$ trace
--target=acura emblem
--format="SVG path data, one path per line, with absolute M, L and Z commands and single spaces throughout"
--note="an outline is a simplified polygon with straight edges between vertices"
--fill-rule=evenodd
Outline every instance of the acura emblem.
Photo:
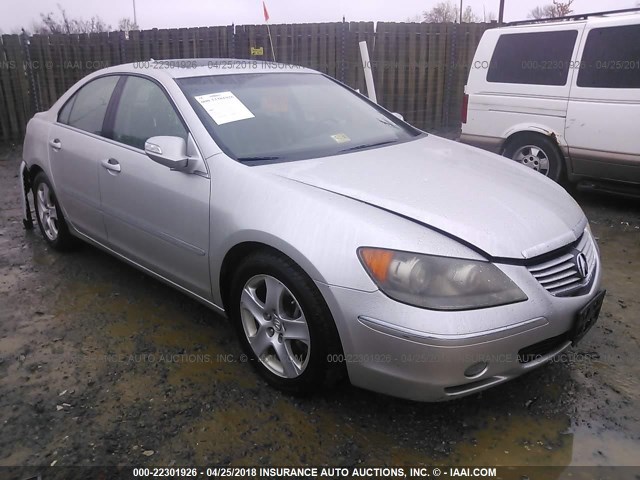
M 589 267 L 587 259 L 585 254 L 581 252 L 576 256 L 575 261 L 578 273 L 583 280 L 588 277 L 589 271 Z

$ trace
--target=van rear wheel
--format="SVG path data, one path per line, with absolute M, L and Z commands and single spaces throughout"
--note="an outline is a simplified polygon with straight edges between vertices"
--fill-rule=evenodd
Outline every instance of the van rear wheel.
M 508 143 L 503 153 L 503 155 L 548 177 L 558 183 L 562 180 L 564 170 L 563 167 L 563 158 L 556 144 L 545 136 L 531 133 L 518 136 L 512 141 Z

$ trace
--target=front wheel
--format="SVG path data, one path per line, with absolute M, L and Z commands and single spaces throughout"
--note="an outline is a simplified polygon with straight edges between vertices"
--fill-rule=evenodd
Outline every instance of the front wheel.
M 563 158 L 555 143 L 545 136 L 532 133 L 521 135 L 509 143 L 504 150 L 503 155 L 548 177 L 556 182 L 561 182 L 563 175 Z
M 231 315 L 241 343 L 255 368 L 271 385 L 293 394 L 307 394 L 333 385 L 343 376 L 338 333 L 331 314 L 315 284 L 294 262 L 280 254 L 264 251 L 255 253 L 245 258 L 235 273 L 230 298 Z

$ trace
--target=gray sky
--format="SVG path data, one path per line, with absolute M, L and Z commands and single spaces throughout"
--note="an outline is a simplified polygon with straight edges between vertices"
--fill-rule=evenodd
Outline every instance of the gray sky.
M 266 0 L 271 23 L 316 22 L 341 21 L 343 14 L 348 21 L 403 21 L 435 5 L 438 0 Z M 163 3 L 158 0 L 135 0 L 138 22 L 142 29 L 152 28 L 189 27 L 195 26 L 263 23 L 262 0 L 181 0 Z M 119 19 L 126 16 L 133 18 L 133 0 L 92 1 L 88 0 L 0 0 L 0 30 L 7 34 L 23 26 L 30 27 L 33 21 L 38 19 L 41 12 L 58 11 L 57 4 L 61 5 L 72 18 L 80 17 L 89 18 L 95 14 L 113 26 L 117 25 Z M 573 6 L 575 13 L 627 8 L 637 6 L 640 0 L 576 0 Z M 551 3 L 551 0 L 506 0 L 505 17 L 507 21 L 525 19 L 528 12 L 536 6 Z M 499 0 L 464 0 L 464 5 L 471 5 L 477 14 L 482 15 L 484 6 L 487 12 L 498 12 Z

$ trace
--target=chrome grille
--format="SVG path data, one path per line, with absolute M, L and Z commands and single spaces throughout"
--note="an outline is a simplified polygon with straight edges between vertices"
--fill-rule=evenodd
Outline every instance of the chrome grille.
M 534 265 L 528 267 L 529 272 L 534 276 L 542 286 L 554 296 L 569 296 L 589 283 L 595 272 L 597 254 L 594 242 L 589 232 L 585 231 L 579 242 L 572 251 L 561 255 L 553 259 Z M 580 253 L 585 255 L 588 272 L 585 278 L 579 272 L 578 262 L 577 258 Z

